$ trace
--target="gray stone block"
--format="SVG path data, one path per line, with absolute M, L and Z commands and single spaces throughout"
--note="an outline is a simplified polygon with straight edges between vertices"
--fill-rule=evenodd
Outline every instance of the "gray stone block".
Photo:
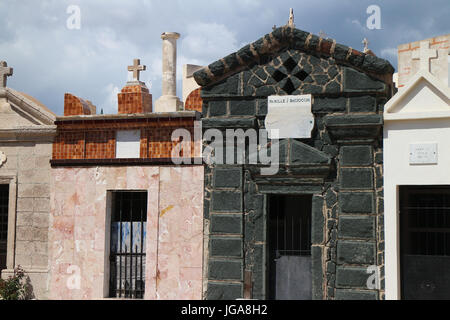
M 374 183 L 373 170 L 369 168 L 345 168 L 340 170 L 340 185 L 341 189 L 373 189 Z
M 217 116 L 221 116 L 226 115 L 227 111 L 226 101 L 210 101 L 209 103 L 208 101 L 209 115 L 210 116 L 212 117 Z
M 213 257 L 233 257 L 242 258 L 242 238 L 222 237 L 211 237 L 209 242 L 210 256 Z
M 203 128 L 251 128 L 255 127 L 255 118 L 253 117 L 251 118 L 218 118 L 202 119 L 202 124 Z
M 367 288 L 367 281 L 371 274 L 372 273 L 367 273 L 367 268 L 363 267 L 343 267 L 339 266 L 341 267 L 337 267 L 336 274 L 336 283 L 337 287 L 348 287 Z
M 215 75 L 213 76 L 218 76 L 222 75 L 225 69 L 225 65 L 224 64 L 222 61 L 219 60 L 214 62 L 208 66 L 209 70 Z
M 338 197 L 338 200 L 341 213 L 374 213 L 374 197 L 373 193 L 369 192 L 341 192 Z
M 312 244 L 321 244 L 324 240 L 324 222 L 323 205 L 324 201 L 323 197 L 313 196 L 312 201 L 312 224 L 311 229 L 312 227 L 311 238 Z
M 216 168 L 214 171 L 214 187 L 219 188 L 238 188 L 242 186 L 242 172 L 241 168 L 235 168 L 229 167 L 231 168 Z
M 254 100 L 240 100 L 236 101 L 230 101 L 230 114 L 233 115 L 255 115 L 256 111 L 255 102 Z
M 264 219 L 262 209 L 257 211 L 252 211 L 245 215 L 245 235 L 246 239 L 252 239 L 249 241 L 265 241 L 265 230 L 266 224 Z
M 339 238 L 346 238 L 369 239 L 375 239 L 375 216 L 340 216 L 339 221 L 338 232 Z
M 220 96 L 225 97 L 230 96 L 234 96 L 238 94 L 239 80 L 239 73 L 229 77 L 219 82 L 207 87 L 202 87 L 201 94 L 201 98 L 206 98 L 214 96 Z M 204 72 L 200 70 L 196 72 Z
M 216 191 L 212 193 L 212 211 L 221 212 L 242 212 L 242 192 L 220 191 Z
M 386 85 L 382 81 L 371 78 L 370 76 L 366 74 L 353 69 L 345 67 L 344 70 L 344 92 L 363 92 L 367 91 L 372 92 L 382 92 L 386 90 Z
M 228 234 L 242 234 L 242 214 L 229 214 L 225 215 L 213 214 L 211 216 L 211 233 Z
M 347 98 L 343 97 L 340 97 L 336 98 L 314 98 L 314 103 L 312 106 L 312 112 L 316 113 L 343 112 L 346 110 Z
M 376 291 L 362 291 L 354 290 L 340 289 L 336 289 L 335 299 L 338 300 L 376 300 L 378 299 L 378 295 Z
M 353 97 L 348 100 L 350 100 L 349 105 L 349 111 L 352 112 L 376 112 L 376 98 L 371 96 L 364 96 L 360 97 Z
M 338 264 L 374 264 L 376 251 L 375 243 L 365 242 L 350 241 L 340 240 L 337 245 L 337 254 Z
M 243 285 L 240 283 L 212 282 L 208 282 L 207 289 L 206 299 L 211 300 L 234 300 L 243 297 Z
M 260 116 L 265 116 L 267 113 L 268 104 L 267 103 L 267 99 L 258 99 L 257 104 L 258 106 L 257 111 L 257 115 Z
M 343 146 L 340 150 L 340 162 L 341 166 L 365 165 L 371 165 L 373 161 L 372 150 L 372 146 Z
M 323 300 L 323 287 L 322 289 L 323 281 L 322 258 L 322 251 L 321 247 L 317 246 L 311 246 L 312 264 L 312 300 Z
M 214 280 L 238 280 L 243 281 L 243 264 L 242 260 L 210 260 L 208 269 L 209 273 L 209 279 Z
M 254 299 L 265 299 L 265 280 L 266 276 L 265 271 L 265 265 L 266 263 L 265 258 L 265 254 L 264 245 L 256 245 L 252 248 L 254 248 L 254 252 L 253 256 L 255 262 L 253 266 L 252 275 L 253 284 L 252 293 Z

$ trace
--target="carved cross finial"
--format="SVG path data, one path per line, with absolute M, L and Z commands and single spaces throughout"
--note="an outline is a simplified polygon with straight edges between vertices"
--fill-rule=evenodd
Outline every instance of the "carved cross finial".
M 294 19 L 293 8 L 290 8 L 290 12 L 289 17 L 288 26 L 293 27 L 291 28 L 295 28 Z
M 419 50 L 414 50 L 412 54 L 412 58 L 415 60 L 419 60 L 420 62 L 420 69 L 426 70 L 426 71 L 430 72 L 430 59 L 435 58 L 437 58 L 437 50 L 429 48 L 429 42 L 427 41 L 421 41 Z
M 319 35 L 320 38 L 325 39 L 327 38 L 326 32 L 325 34 L 322 30 L 320 30 Z
M 7 78 L 8 76 L 12 76 L 13 72 L 13 68 L 9 67 L 7 67 L 7 63 L 4 61 L 0 61 L 0 87 L 6 87 L 7 82 Z
M 364 38 L 362 42 L 364 45 L 363 53 L 364 51 L 364 53 L 368 51 L 369 51 L 368 46 L 369 42 L 367 38 Z
M 139 81 L 140 71 L 142 71 L 146 70 L 146 66 L 144 65 L 140 65 L 140 59 L 134 59 L 133 65 L 132 66 L 128 66 L 128 71 L 133 72 L 133 80 L 135 81 Z

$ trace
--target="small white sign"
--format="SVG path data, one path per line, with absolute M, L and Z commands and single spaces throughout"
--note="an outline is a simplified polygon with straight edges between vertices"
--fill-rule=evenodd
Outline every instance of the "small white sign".
M 117 131 L 116 136 L 116 158 L 140 158 L 140 130 L 127 130 L 125 131 Z
M 419 144 L 410 144 L 410 148 L 409 161 L 410 164 L 438 164 L 437 143 L 421 143 Z
M 269 132 L 269 138 L 311 138 L 311 132 L 314 126 L 314 116 L 311 111 L 312 100 L 312 96 L 308 95 L 268 96 L 268 112 L 265 121 L 266 130 Z

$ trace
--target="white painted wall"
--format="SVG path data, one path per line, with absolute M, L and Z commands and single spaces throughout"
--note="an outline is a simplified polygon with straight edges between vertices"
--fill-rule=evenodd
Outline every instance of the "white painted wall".
M 182 86 L 182 100 L 185 104 L 187 98 L 191 92 L 200 87 L 196 82 L 193 76 L 193 73 L 202 68 L 204 67 L 202 66 L 194 65 L 190 64 L 187 64 L 183 65 Z
M 124 130 L 122 131 L 117 131 L 116 136 L 116 158 L 140 158 L 140 130 Z
M 403 185 L 450 185 L 450 117 L 446 118 L 391 121 L 385 121 L 384 128 L 384 183 L 385 233 L 385 277 L 386 299 L 400 299 L 400 280 L 399 245 L 398 186 Z M 409 165 L 409 145 L 417 143 L 437 143 L 438 160 L 437 164 L 425 165 Z

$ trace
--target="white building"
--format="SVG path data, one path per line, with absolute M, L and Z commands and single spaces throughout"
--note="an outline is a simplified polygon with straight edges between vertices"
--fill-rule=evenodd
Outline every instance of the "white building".
M 385 281 L 386 299 L 450 299 L 450 90 L 448 86 L 449 76 L 449 54 L 450 34 L 399 46 L 399 92 L 385 105 L 384 116 L 384 188 L 385 222 Z

